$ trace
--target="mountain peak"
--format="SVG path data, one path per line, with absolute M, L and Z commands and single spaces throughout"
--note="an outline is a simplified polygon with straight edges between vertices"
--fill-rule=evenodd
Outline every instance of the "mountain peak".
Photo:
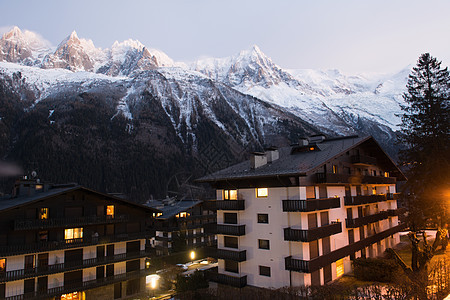
M 15 26 L 10 30 L 10 31 L 5 33 L 2 38 L 4 40 L 17 39 L 23 36 L 23 34 L 19 27 Z

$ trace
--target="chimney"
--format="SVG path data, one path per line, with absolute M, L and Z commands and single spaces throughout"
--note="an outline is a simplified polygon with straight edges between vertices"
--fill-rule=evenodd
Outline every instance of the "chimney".
M 279 158 L 279 152 L 277 148 L 275 147 L 270 147 L 266 149 L 265 148 L 265 152 L 267 159 L 267 163 L 271 163 Z
M 265 153 L 261 152 L 253 152 L 250 157 L 251 169 L 255 169 L 262 166 L 267 164 L 267 157 Z
M 300 138 L 299 141 L 298 145 L 301 146 L 307 146 L 309 143 L 308 138 Z
M 308 138 L 310 143 L 319 143 L 325 140 L 326 136 L 322 134 L 319 134 L 311 136 Z

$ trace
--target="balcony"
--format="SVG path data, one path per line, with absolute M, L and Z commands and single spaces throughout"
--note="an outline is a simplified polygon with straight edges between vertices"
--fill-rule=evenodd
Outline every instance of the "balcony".
M 376 158 L 368 156 L 360 155 L 354 155 L 352 156 L 351 157 L 351 161 L 353 164 L 360 165 L 376 165 L 377 163 L 377 162 Z
M 103 224 L 109 224 L 114 223 L 125 222 L 129 221 L 129 215 L 117 215 L 113 217 L 111 216 L 92 216 L 72 218 L 53 218 L 41 220 L 14 220 L 14 230 L 25 230 L 42 229 L 60 227 L 73 227 L 90 225 Z
M 103 257 L 86 259 L 79 262 L 72 262 L 49 265 L 26 269 L 22 269 L 9 271 L 0 273 L 0 282 L 5 282 L 23 279 L 33 277 L 41 276 L 69 271 L 78 269 L 91 267 L 113 263 L 134 259 L 144 257 L 150 255 L 150 252 L 145 250 L 136 252 L 128 253 L 117 254 L 113 256 L 107 256 Z
M 216 257 L 219 259 L 222 259 L 235 261 L 239 262 L 246 261 L 246 250 L 238 251 L 229 250 L 223 249 L 217 249 Z
M 217 200 L 216 203 L 217 210 L 245 210 L 245 200 Z
M 394 177 L 390 177 L 374 176 L 370 176 L 366 175 L 362 177 L 361 181 L 362 183 L 373 184 L 395 184 L 396 182 L 396 178 Z
M 347 174 L 343 174 L 325 173 L 316 173 L 316 183 L 349 183 L 351 175 Z
M 383 211 L 376 214 L 366 216 L 353 219 L 346 219 L 346 227 L 349 228 L 355 228 L 360 227 L 367 224 L 376 222 L 381 220 L 386 219 L 389 217 L 389 213 L 387 211 Z
M 312 241 L 329 236 L 342 232 L 342 226 L 341 222 L 338 222 L 311 229 L 306 230 L 287 228 L 284 229 L 284 241 L 295 241 L 308 242 Z
M 327 254 L 319 256 L 311 260 L 303 260 L 295 258 L 291 256 L 285 257 L 285 269 L 287 270 L 306 273 L 310 273 L 320 269 L 338 260 L 356 252 L 385 238 L 398 232 L 403 230 L 407 227 L 406 224 L 401 224 L 384 231 L 359 241 L 333 251 Z
M 380 195 L 367 195 L 349 196 L 345 196 L 344 199 L 344 204 L 348 206 L 355 205 L 359 205 L 373 203 L 385 201 L 387 200 L 386 195 L 382 194 L 378 194 Z
M 405 207 L 401 207 L 403 208 L 392 209 L 388 209 L 388 211 L 387 211 L 389 216 L 399 216 L 404 214 L 407 210 Z
M 318 210 L 322 210 L 336 208 L 340 208 L 340 198 L 333 197 L 335 198 L 310 199 L 310 200 L 282 200 L 283 212 L 309 212 Z
M 400 193 L 388 193 L 387 196 L 387 200 L 398 200 L 400 197 Z
M 208 274 L 208 278 L 212 281 L 222 284 L 229 285 L 234 287 L 241 288 L 245 287 L 247 284 L 247 276 L 237 277 L 219 273 L 209 272 Z
M 6 300 L 39 299 L 58 298 L 61 294 L 65 294 L 77 291 L 81 291 L 112 284 L 136 278 L 142 277 L 146 275 L 150 274 L 150 269 L 144 269 L 146 270 L 141 270 L 124 273 L 98 279 L 91 280 L 82 282 L 77 281 L 72 283 L 66 283 L 62 286 L 49 289 L 45 291 L 39 291 L 7 297 L 4 299 Z
M 217 234 L 230 235 L 236 236 L 240 236 L 245 235 L 245 225 L 233 225 L 217 224 Z
M 4 246 L 0 246 L 0 256 L 6 256 L 23 254 L 28 253 L 43 252 L 48 251 L 69 249 L 70 248 L 82 247 L 91 245 L 102 244 L 124 241 L 127 241 L 135 239 L 143 239 L 147 237 L 147 233 L 143 232 L 137 232 L 139 233 L 124 234 L 120 234 L 111 236 L 89 237 L 75 239 L 55 241 L 46 241 L 34 243 Z

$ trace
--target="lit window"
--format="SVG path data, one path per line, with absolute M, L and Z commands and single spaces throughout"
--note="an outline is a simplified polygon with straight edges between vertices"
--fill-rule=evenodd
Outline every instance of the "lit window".
M 223 199 L 226 200 L 237 200 L 237 190 L 224 190 L 224 192 Z
M 336 274 L 337 278 L 341 277 L 344 273 L 344 266 L 343 259 L 339 259 L 341 260 L 336 261 Z
M 178 218 L 185 218 L 188 214 L 185 212 L 181 212 L 175 216 Z
M 374 195 L 378 194 L 377 193 L 376 187 L 372 187 L 372 194 Z
M 83 238 L 83 228 L 71 228 L 69 229 L 65 229 L 65 240 L 67 240 Z
M 44 220 L 48 219 L 48 213 L 49 209 L 47 208 L 40 208 L 39 211 L 39 219 L 43 220 L 46 219 Z
M 384 177 L 389 177 L 389 172 L 384 172 Z
M 256 191 L 256 197 L 268 197 L 268 188 L 257 188 Z
M 82 299 L 81 294 L 80 292 L 74 292 L 70 293 L 61 295 L 60 299 L 63 300 L 77 300 Z
M 162 216 L 162 213 L 156 213 L 156 217 Z
M 6 271 L 6 258 L 2 258 L 1 260 L 0 258 L 0 273 L 2 273 Z
M 106 213 L 107 217 L 114 218 L 114 205 L 107 205 L 106 209 Z
M 338 169 L 337 165 L 332 165 L 332 172 L 333 174 L 337 174 L 338 173 Z
M 43 185 L 35 185 L 35 190 L 37 190 L 38 191 L 43 189 Z

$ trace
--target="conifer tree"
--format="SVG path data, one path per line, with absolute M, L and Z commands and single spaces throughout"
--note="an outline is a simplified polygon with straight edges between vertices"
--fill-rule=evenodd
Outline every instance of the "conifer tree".
M 449 109 L 450 87 L 450 76 L 447 68 L 441 68 L 441 63 L 428 53 L 420 55 L 417 65 L 413 69 L 408 79 L 407 90 L 403 95 L 406 105 L 402 106 L 403 110 L 400 141 L 407 148 L 399 154 L 406 168 L 408 180 L 405 190 L 408 194 L 406 199 L 410 214 L 409 221 L 413 231 L 421 229 L 431 220 L 437 225 L 441 225 L 443 214 L 450 199 L 445 199 L 445 194 L 450 188 L 450 131 L 449 127 L 450 117 Z
M 436 250 L 445 238 L 445 232 L 441 228 L 447 221 L 450 200 L 447 195 L 450 190 L 450 135 L 449 120 L 450 76 L 447 68 L 441 68 L 441 63 L 428 53 L 420 55 L 417 65 L 413 69 L 408 79 L 407 90 L 403 96 L 406 103 L 402 108 L 404 112 L 402 118 L 400 143 L 406 148 L 399 153 L 406 170 L 408 180 L 404 188 L 402 197 L 408 207 L 408 224 L 411 231 L 408 235 L 411 241 L 412 256 L 410 269 L 393 249 L 389 249 L 408 276 L 415 284 L 424 299 L 426 298 L 426 290 L 428 283 L 428 265 Z M 430 226 L 437 226 L 438 230 L 433 244 L 428 243 L 426 235 L 422 230 Z M 421 233 L 423 240 L 422 246 L 418 237 Z

